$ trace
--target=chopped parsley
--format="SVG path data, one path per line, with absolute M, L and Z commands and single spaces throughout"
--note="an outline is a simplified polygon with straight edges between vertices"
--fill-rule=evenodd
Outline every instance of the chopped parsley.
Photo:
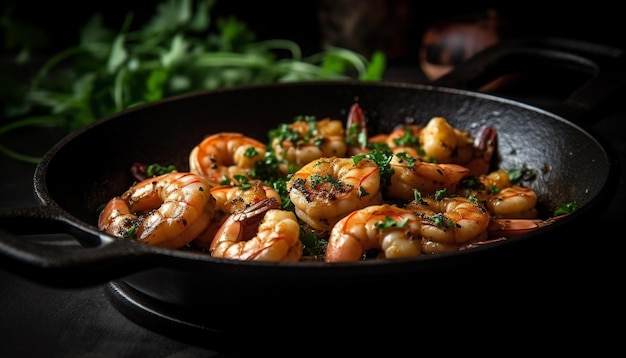
M 332 175 L 328 174 L 326 176 L 322 176 L 318 174 L 312 174 L 310 177 L 310 184 L 312 188 L 316 187 L 320 184 L 323 183 L 329 183 L 333 186 L 340 189 L 345 185 L 350 187 L 353 185 L 347 184 L 345 184 L 343 181 L 335 179 Z
M 507 173 L 512 184 L 519 184 L 523 181 L 529 182 L 535 180 L 537 176 L 537 172 L 534 170 L 529 168 L 524 164 L 522 168 L 509 170 Z
M 356 155 L 352 157 L 353 163 L 356 165 L 360 160 L 367 159 L 371 160 L 375 162 L 379 168 L 380 175 L 381 179 L 381 188 L 387 187 L 390 184 L 392 175 L 394 174 L 394 170 L 391 166 L 390 163 L 393 157 L 393 154 L 389 148 L 382 146 L 372 150 L 369 153 Z
M 421 192 L 417 189 L 413 189 L 414 199 L 415 202 L 419 204 L 424 204 L 424 201 L 423 201 Z
M 174 171 L 177 169 L 176 166 L 172 165 L 164 166 L 156 163 L 154 164 L 147 165 L 146 174 L 148 177 L 157 176 L 169 173 Z
M 367 148 L 368 142 L 367 133 L 361 128 L 359 124 L 355 123 L 348 128 L 347 133 L 345 140 L 347 145 L 360 148 Z
M 405 152 L 401 152 L 396 154 L 396 157 L 400 159 L 402 163 L 403 162 L 406 162 L 407 164 L 407 168 L 409 169 L 413 169 L 415 166 L 416 158 L 414 158 L 410 156 Z
M 386 215 L 384 221 L 380 221 L 375 223 L 375 227 L 379 229 L 383 230 L 394 227 L 401 228 L 405 226 L 408 221 L 408 218 L 405 218 L 399 221 L 396 220 Z
M 255 147 L 251 146 L 245 149 L 244 156 L 248 158 L 252 158 L 258 155 L 259 153 Z
M 437 213 L 430 218 L 433 223 L 439 227 L 443 228 L 447 228 L 451 229 L 455 227 L 456 225 L 453 220 L 452 220 L 441 213 Z
M 123 236 L 125 239 L 132 238 L 137 230 L 138 228 L 138 224 L 134 224 L 130 229 L 123 234 Z
M 572 203 L 567 203 L 563 204 L 556 209 L 555 209 L 553 214 L 554 216 L 558 216 L 566 214 L 570 214 L 578 209 L 578 205 L 576 203 L 570 202 Z
M 413 135 L 413 133 L 408 126 L 404 126 L 403 134 L 399 137 L 393 139 L 393 142 L 395 146 L 401 147 L 406 146 L 415 148 L 419 148 L 420 147 L 419 143 L 419 139 L 418 137 Z
M 328 242 L 326 239 L 321 238 L 310 228 L 301 226 L 300 231 L 300 239 L 303 244 L 303 256 L 312 256 L 316 260 L 323 260 L 323 256 L 327 246 Z
M 435 193 L 435 200 L 438 201 L 439 201 L 443 199 L 448 196 L 447 189 L 445 188 L 438 190 Z

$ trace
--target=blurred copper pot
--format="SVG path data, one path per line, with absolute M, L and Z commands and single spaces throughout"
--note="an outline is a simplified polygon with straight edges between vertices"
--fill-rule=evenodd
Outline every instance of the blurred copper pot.
M 503 30 L 507 24 L 505 20 L 494 8 L 483 12 L 465 14 L 441 20 L 435 23 L 424 32 L 418 55 L 421 69 L 429 80 L 434 80 L 449 72 L 456 66 L 486 48 L 495 45 L 503 38 Z

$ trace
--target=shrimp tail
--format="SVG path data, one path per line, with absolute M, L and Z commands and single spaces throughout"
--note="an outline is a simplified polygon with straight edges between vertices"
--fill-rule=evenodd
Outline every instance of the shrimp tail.
M 348 145 L 348 154 L 353 155 L 365 152 L 367 143 L 368 134 L 365 116 L 361 107 L 356 102 L 351 106 L 346 123 L 346 142 Z
M 492 219 L 489 224 L 488 229 L 488 234 L 489 238 L 493 239 L 508 238 L 529 233 L 552 224 L 566 215 L 561 215 L 544 220 L 538 219 Z
M 302 255 L 302 243 L 299 239 L 299 226 L 295 214 L 289 211 L 280 210 L 278 200 L 274 198 L 268 198 L 253 205 L 241 212 L 230 215 L 221 227 L 213 240 L 209 249 L 211 256 L 225 258 L 245 260 L 276 261 L 298 261 Z
M 233 223 L 237 223 L 241 226 L 240 235 L 247 233 L 251 236 L 249 237 L 240 237 L 238 241 L 247 240 L 254 236 L 258 227 L 263 219 L 265 213 L 272 209 L 278 209 L 280 205 L 277 199 L 272 197 L 261 201 L 245 209 L 244 211 L 230 215 L 232 216 L 226 222 Z
M 488 229 L 489 236 L 490 238 L 509 237 L 517 236 L 531 232 L 543 226 L 542 220 L 538 219 L 495 219 L 490 222 Z
M 474 140 L 474 158 L 463 165 L 468 168 L 473 175 L 480 176 L 488 173 L 490 169 L 492 159 L 496 148 L 497 130 L 492 126 L 486 125 L 481 128 Z

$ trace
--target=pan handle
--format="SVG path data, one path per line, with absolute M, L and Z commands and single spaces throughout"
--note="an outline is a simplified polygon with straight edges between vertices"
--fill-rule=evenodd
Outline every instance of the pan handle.
M 160 264 L 158 258 L 158 251 L 146 245 L 128 240 L 119 240 L 100 232 L 80 227 L 57 214 L 46 205 L 35 207 L 0 209 L 0 264 L 2 268 L 36 282 L 57 287 L 85 287 L 104 283 Z M 68 234 L 74 241 L 67 238 Z
M 506 97 L 540 107 L 570 120 L 586 124 L 592 124 L 605 117 L 623 96 L 626 82 L 626 72 L 623 71 L 626 61 L 623 50 L 608 46 L 571 39 L 550 37 L 523 37 L 504 40 L 478 53 L 431 83 L 436 86 L 449 87 L 480 91 Z M 558 73 L 564 74 L 564 82 L 573 77 L 578 76 L 585 79 L 574 86 L 571 92 L 561 98 L 546 101 L 542 96 L 536 97 L 511 93 L 510 89 L 511 79 L 533 73 L 530 92 L 540 93 L 546 85 L 553 86 L 557 84 L 547 82 L 551 75 Z

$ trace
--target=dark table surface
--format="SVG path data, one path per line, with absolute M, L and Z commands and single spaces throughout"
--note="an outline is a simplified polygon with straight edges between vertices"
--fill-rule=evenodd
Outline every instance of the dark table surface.
M 0 270 L 0 357 L 110 357 L 114 356 L 193 357 L 225 357 L 230 355 L 199 345 L 182 341 L 154 331 L 131 320 L 112 305 L 107 285 L 78 289 L 61 289 L 41 285 L 25 279 L 14 273 Z M 623 264 L 595 265 L 595 261 L 585 261 L 584 264 L 592 264 L 588 271 L 599 280 L 589 298 L 573 297 L 571 302 L 564 302 L 564 305 L 580 305 L 572 308 L 572 315 L 580 315 L 581 328 L 585 337 L 597 339 L 597 348 L 602 350 L 614 343 L 611 337 L 622 324 L 623 307 L 611 304 L 620 301 L 617 289 L 622 281 L 610 282 L 610 278 L 619 277 L 617 272 L 606 272 L 612 270 L 621 271 Z M 0 181 L 0 207 L 22 207 L 38 205 L 32 186 L 35 165 L 22 163 L 0 155 L 0 166 L 3 174 Z M 620 223 L 624 216 L 625 191 L 624 168 L 622 168 L 619 189 L 612 204 L 600 223 L 590 223 L 590 231 L 580 235 L 591 235 L 589 247 L 580 247 L 594 257 L 603 256 L 602 250 L 616 250 L 616 237 L 611 235 L 623 236 Z M 592 128 L 607 140 L 619 154 L 622 162 L 626 162 L 626 116 L 623 110 L 617 110 Z M 32 133 L 16 131 L 2 140 L 5 145 L 30 151 L 34 154 L 45 152 L 59 138 L 44 131 L 39 137 L 33 137 Z M 559 335 L 560 325 L 548 321 L 524 329 L 527 333 L 519 337 L 519 342 L 524 345 L 533 344 L 533 331 L 540 327 L 551 326 L 549 334 Z M 476 335 L 479 341 L 489 340 L 493 332 L 466 332 L 461 335 Z M 609 234 L 603 234 L 602 224 L 607 226 Z M 587 299 L 594 304 L 584 304 Z M 602 238 L 596 235 L 609 235 Z

